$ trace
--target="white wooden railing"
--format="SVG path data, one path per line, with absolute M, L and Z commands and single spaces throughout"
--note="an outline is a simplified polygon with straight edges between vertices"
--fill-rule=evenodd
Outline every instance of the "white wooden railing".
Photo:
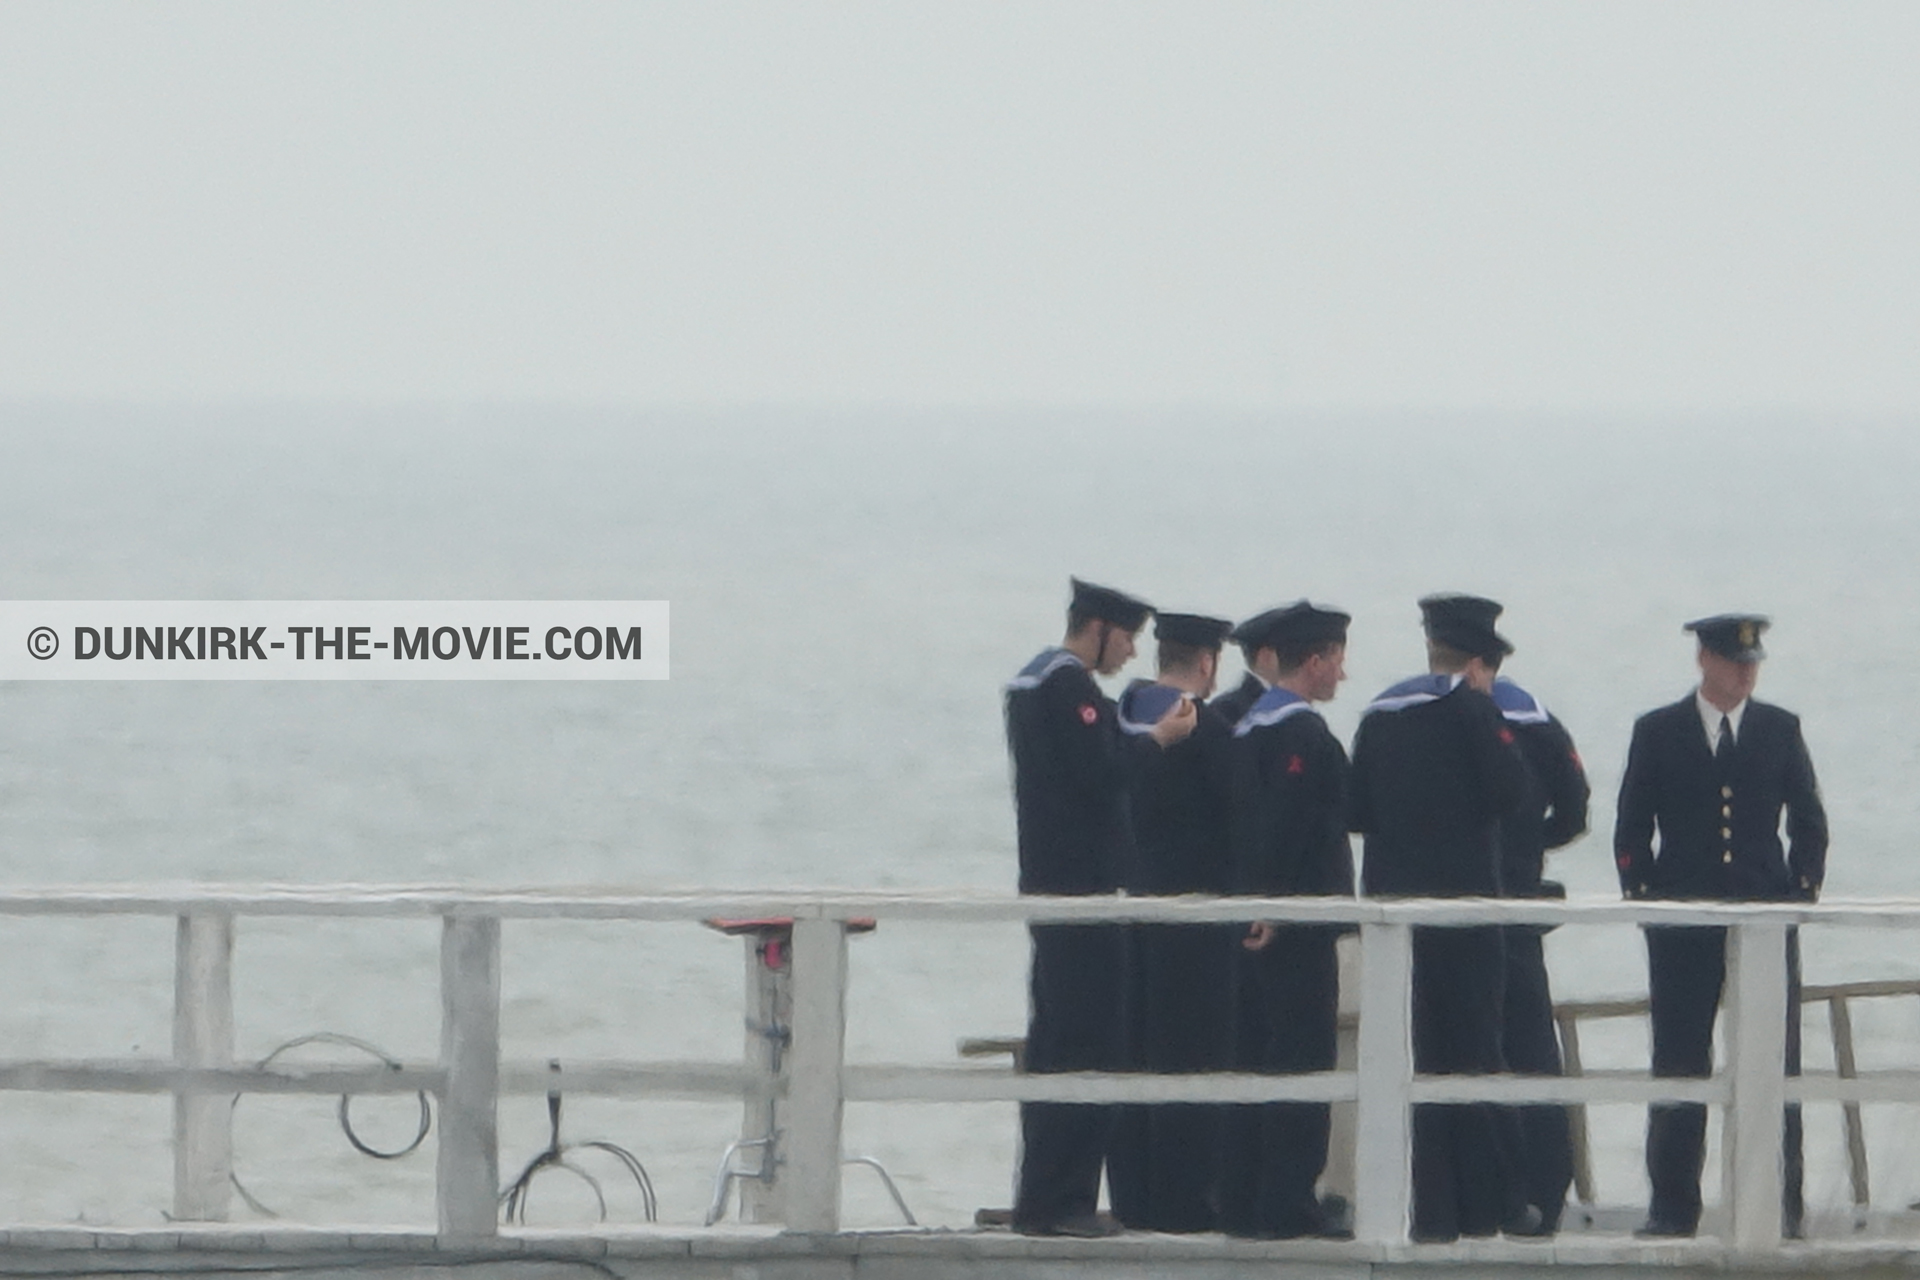
M 401 886 L 102 888 L 0 890 L 0 915 L 127 915 L 177 917 L 174 1053 L 170 1059 L 0 1061 L 0 1090 L 171 1093 L 175 1098 L 175 1218 L 218 1221 L 226 1215 L 231 1163 L 230 1098 L 237 1093 L 433 1093 L 439 1099 L 438 1232 L 449 1240 L 481 1238 L 497 1232 L 500 1175 L 495 1115 L 502 1094 L 544 1094 L 552 1081 L 548 1063 L 504 1063 L 500 1056 L 500 947 L 503 921 L 534 919 L 665 921 L 792 917 L 790 1046 L 778 1079 L 744 1063 L 567 1063 L 568 1092 L 651 1098 L 784 1096 L 779 1157 L 787 1228 L 828 1233 L 839 1228 L 842 1111 L 847 1101 L 1352 1101 L 1357 1105 L 1355 1236 L 1366 1245 L 1398 1245 L 1408 1235 L 1410 1106 L 1417 1102 L 1709 1103 L 1727 1107 L 1725 1189 L 1731 1247 L 1763 1251 L 1781 1240 L 1781 1110 L 1789 1100 L 1920 1102 L 1920 1070 L 1790 1079 L 1784 1075 L 1786 930 L 1795 924 L 1902 929 L 1920 928 L 1920 901 L 1829 902 L 1817 905 L 1518 900 L 1027 898 L 964 892 L 668 893 L 480 891 Z M 847 921 L 901 922 L 1122 921 L 1199 922 L 1274 920 L 1357 924 L 1362 942 L 1357 1069 L 1301 1075 L 1016 1074 L 1001 1068 L 859 1065 L 846 1063 Z M 1415 1076 L 1409 1035 L 1411 928 L 1488 923 L 1729 925 L 1727 1065 L 1711 1079 L 1657 1079 L 1638 1071 L 1590 1072 L 1579 1077 Z M 248 1068 L 234 1063 L 231 966 L 234 920 L 251 916 L 441 918 L 442 1051 L 432 1066 Z

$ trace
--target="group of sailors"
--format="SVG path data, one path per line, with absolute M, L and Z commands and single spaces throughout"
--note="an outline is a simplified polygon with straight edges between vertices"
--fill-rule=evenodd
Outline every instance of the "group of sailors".
M 1302 600 L 1241 621 L 1157 611 L 1127 593 L 1074 579 L 1064 640 L 1036 656 L 1007 687 L 1022 893 L 1352 896 L 1357 885 L 1349 832 L 1363 837 L 1358 891 L 1369 896 L 1562 896 L 1543 874 L 1544 855 L 1585 832 L 1590 787 L 1568 730 L 1501 667 L 1514 648 L 1495 628 L 1502 606 L 1479 596 L 1437 595 L 1420 600 L 1428 669 L 1379 693 L 1363 714 L 1350 756 L 1316 710 L 1342 683 L 1349 614 Z M 1306 1073 L 1335 1067 L 1340 925 L 1034 924 L 1026 1070 Z M 1797 717 L 1752 699 L 1766 618 L 1728 613 L 1686 624 L 1698 641 L 1699 687 L 1635 723 L 1614 830 L 1617 872 L 1629 898 L 1813 899 L 1824 875 L 1827 824 Z M 1102 1235 L 1126 1229 L 1280 1238 L 1346 1234 L 1336 1198 L 1319 1196 L 1331 1126 L 1326 1103 L 1023 1105 L 1013 1225 L 1033 1235 Z M 1413 1108 L 1411 1235 L 1419 1241 L 1556 1232 L 1573 1174 L 1569 1113 L 1560 1105 L 1422 1104 Z M 1561 1073 L 1541 926 L 1416 928 L 1412 939 L 1413 1053 L 1419 1073 Z M 1724 968 L 1724 928 L 1647 928 L 1654 1075 L 1707 1076 Z M 1649 1112 L 1647 1159 L 1652 1195 L 1644 1235 L 1690 1236 L 1698 1226 L 1706 1114 L 1701 1104 L 1655 1104 Z M 1802 1218 L 1799 1109 L 1786 1111 L 1783 1231 L 1798 1236 Z M 1121 671 L 1152 616 L 1158 673 L 1110 700 L 1093 678 Z M 1798 944 L 1789 937 L 1789 1071 L 1798 1072 Z M 1213 698 L 1223 649 L 1234 643 L 1248 671 L 1238 688 Z M 1112 1213 L 1097 1212 L 1103 1170 Z

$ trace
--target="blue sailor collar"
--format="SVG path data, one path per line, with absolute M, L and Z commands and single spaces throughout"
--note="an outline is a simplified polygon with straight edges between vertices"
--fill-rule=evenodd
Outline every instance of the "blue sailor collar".
M 1028 663 L 1007 686 L 1008 691 L 1026 690 L 1035 688 L 1057 671 L 1066 666 L 1079 666 L 1084 668 L 1084 663 L 1069 650 L 1059 647 L 1051 647 L 1044 650 Z
M 1543 724 L 1549 721 L 1549 713 L 1539 699 L 1508 678 L 1501 676 L 1496 679 L 1492 693 L 1493 700 L 1508 721 L 1521 724 Z
M 1296 713 L 1312 711 L 1312 703 L 1293 692 L 1278 685 L 1269 685 L 1258 700 L 1253 703 L 1233 729 L 1236 738 L 1245 736 L 1254 730 L 1274 725 Z
M 1462 683 L 1464 676 L 1458 673 L 1431 673 L 1402 680 L 1382 692 L 1368 706 L 1362 714 L 1397 711 L 1434 701 L 1449 694 Z
M 1177 688 L 1151 681 L 1137 680 L 1125 690 L 1118 703 L 1118 724 L 1124 732 L 1132 734 L 1147 734 L 1162 719 L 1174 709 L 1185 695 Z

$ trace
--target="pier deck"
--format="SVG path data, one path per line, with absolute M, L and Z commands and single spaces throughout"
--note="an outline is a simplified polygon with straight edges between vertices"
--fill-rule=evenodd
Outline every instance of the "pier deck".
M 56 1276 L 225 1275 L 312 1280 L 330 1276 L 401 1280 L 457 1276 L 480 1280 L 599 1276 L 659 1280 L 939 1280 L 992 1276 L 1021 1280 L 1283 1277 L 1287 1280 L 1359 1280 L 1415 1276 L 1531 1278 L 1574 1275 L 1582 1280 L 1675 1280 L 1683 1276 L 1920 1276 L 1920 1242 L 1816 1240 L 1745 1255 L 1711 1239 L 1647 1242 L 1622 1234 L 1568 1233 L 1548 1243 L 1489 1240 L 1438 1246 L 1321 1242 L 1250 1242 L 1219 1237 L 1134 1234 L 1103 1240 L 1032 1239 L 1000 1232 L 901 1229 L 806 1235 L 770 1227 L 644 1228 L 575 1232 L 507 1228 L 486 1240 L 450 1241 L 429 1231 L 179 1223 L 159 1230 L 117 1230 L 72 1226 L 0 1231 L 0 1274 Z

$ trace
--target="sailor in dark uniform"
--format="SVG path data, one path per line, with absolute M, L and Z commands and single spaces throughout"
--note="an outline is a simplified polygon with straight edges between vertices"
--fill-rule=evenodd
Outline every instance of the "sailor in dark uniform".
M 1501 606 L 1476 596 L 1434 596 L 1420 601 L 1428 639 L 1429 673 L 1389 687 L 1365 710 L 1354 745 L 1350 814 L 1351 827 L 1364 835 L 1362 881 L 1366 895 L 1495 896 L 1500 892 L 1500 823 L 1520 801 L 1526 779 L 1513 734 L 1490 697 L 1498 666 L 1511 647 L 1493 628 Z M 1542 1216 L 1521 1197 L 1511 1111 L 1486 1104 L 1420 1104 L 1413 1113 L 1413 1235 L 1419 1241 L 1448 1241 L 1463 1235 L 1536 1234 Z M 1491 1073 L 1503 1070 L 1504 946 L 1498 925 L 1459 928 L 1416 928 L 1413 933 L 1413 1049 L 1415 1070 L 1424 1073 Z
M 1823 882 L 1828 838 L 1827 820 L 1797 716 L 1753 699 L 1767 618 L 1729 613 L 1685 624 L 1698 638 L 1699 688 L 1682 700 L 1642 716 L 1635 724 L 1619 799 L 1614 852 L 1624 894 L 1630 898 L 1742 901 L 1815 900 Z M 1647 927 L 1653 1075 L 1679 1077 L 1710 1075 L 1713 1027 L 1725 974 L 1724 927 Z M 1652 1197 L 1644 1235 L 1694 1235 L 1701 1209 L 1699 1182 L 1704 1150 L 1705 1106 L 1694 1103 L 1655 1104 L 1649 1111 L 1647 1158 Z M 1803 1209 L 1800 1108 L 1790 1104 L 1785 1112 L 1783 1231 L 1799 1236 Z M 1797 1075 L 1801 1064 L 1798 934 L 1789 932 L 1786 1071 Z M 1780 841 L 1783 813 L 1788 843 Z
M 1118 713 L 1122 733 L 1143 735 L 1186 699 L 1198 709 L 1194 732 L 1184 741 L 1143 760 L 1129 790 L 1138 859 L 1128 891 L 1152 895 L 1223 894 L 1229 891 L 1225 755 L 1232 730 L 1205 701 L 1213 689 L 1229 621 L 1199 615 L 1158 612 L 1155 618 L 1158 679 L 1134 682 L 1119 700 Z M 1233 950 L 1240 930 L 1229 924 L 1146 924 L 1133 925 L 1135 1066 L 1148 1071 L 1183 1073 L 1220 1070 L 1229 1065 Z M 1171 1103 L 1122 1107 L 1107 1172 L 1116 1213 L 1127 1226 L 1169 1232 L 1214 1230 L 1221 1107 L 1209 1104 Z
M 1035 657 L 1007 687 L 1006 715 L 1016 806 L 1020 893 L 1062 895 L 1110 894 L 1119 888 L 1133 857 L 1126 787 L 1139 762 L 1192 733 L 1197 714 L 1185 699 L 1142 735 L 1121 733 L 1114 703 L 1102 693 L 1092 676 L 1117 672 L 1134 654 L 1134 638 L 1151 607 L 1119 591 L 1074 580 L 1065 640 Z M 1126 1066 L 1125 935 L 1119 925 L 1032 925 L 1031 1006 L 1024 1063 L 1030 1072 L 1121 1069 Z M 1095 1212 L 1113 1109 L 1090 1104 L 1030 1103 L 1021 1106 L 1022 1150 L 1014 1208 L 1015 1228 L 1035 1234 L 1103 1235 L 1108 1229 Z
M 1252 643 L 1246 627 L 1258 628 L 1275 611 L 1271 610 L 1246 621 L 1229 633 L 1229 638 L 1239 647 L 1246 668 L 1241 680 L 1232 690 L 1213 699 L 1211 704 L 1229 726 L 1236 725 L 1268 687 L 1267 682 L 1254 670 L 1258 646 Z
M 1526 770 L 1525 790 L 1519 807 L 1501 822 L 1502 890 L 1513 897 L 1565 897 L 1563 885 L 1543 879 L 1544 853 L 1567 845 L 1586 831 L 1590 786 L 1570 734 L 1537 698 L 1504 675 L 1496 679 L 1491 695 L 1514 735 Z M 1558 1076 L 1563 1071 L 1543 946 L 1546 925 L 1513 925 L 1505 928 L 1506 980 L 1503 1046 L 1509 1069 L 1517 1073 Z M 1569 1111 L 1561 1105 L 1543 1104 L 1516 1108 L 1522 1143 L 1520 1173 L 1525 1199 L 1540 1209 L 1544 1234 L 1557 1231 L 1574 1171 Z
M 1333 698 L 1342 679 L 1349 615 L 1302 601 L 1251 620 L 1239 629 L 1265 691 L 1235 726 L 1232 756 L 1233 892 L 1259 896 L 1347 896 L 1354 892 L 1353 865 L 1346 821 L 1347 755 L 1313 705 Z M 1259 922 L 1244 931 L 1238 969 L 1235 1068 L 1251 1072 L 1296 1073 L 1332 1070 L 1335 1066 L 1338 998 L 1337 926 Z M 1327 1104 L 1286 1102 L 1241 1107 L 1229 1130 L 1222 1180 L 1222 1225 L 1230 1234 L 1272 1238 L 1335 1233 L 1314 1191 L 1326 1163 L 1330 1113 Z

